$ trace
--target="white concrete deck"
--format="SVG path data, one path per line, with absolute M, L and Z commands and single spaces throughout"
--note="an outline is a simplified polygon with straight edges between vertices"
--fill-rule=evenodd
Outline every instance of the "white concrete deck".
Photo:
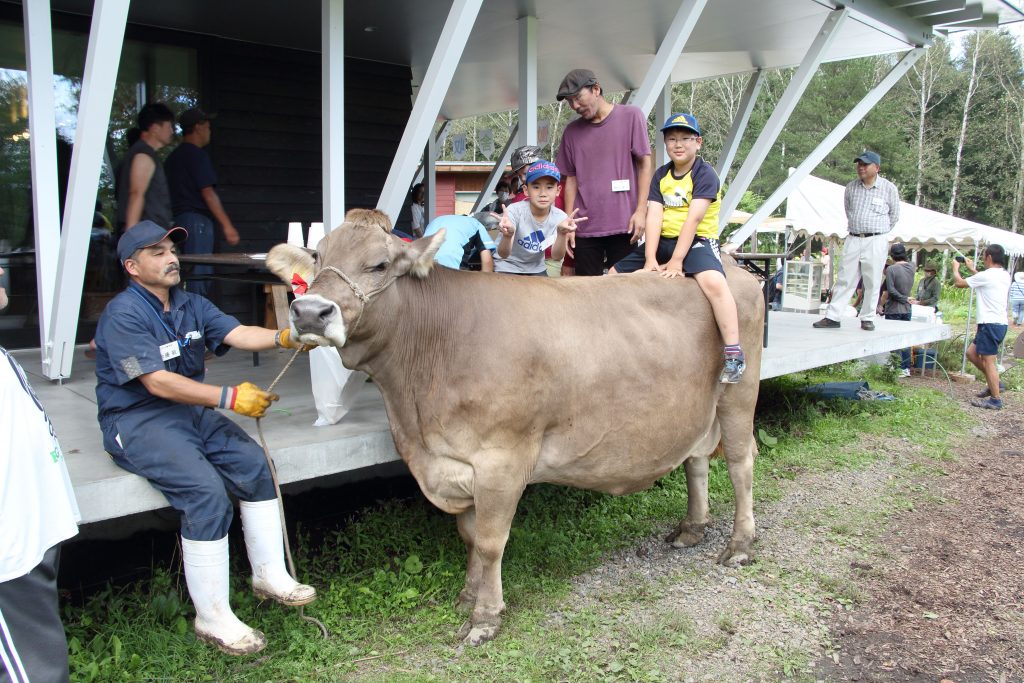
M 337 426 L 311 427 L 316 415 L 309 384 L 308 361 L 301 355 L 275 390 L 282 396 L 262 425 L 282 483 L 306 481 L 397 460 L 380 393 L 374 383 L 365 384 L 354 409 Z M 41 375 L 38 349 L 14 351 L 54 424 L 63 447 L 85 524 L 166 507 L 165 499 L 144 480 L 115 466 L 103 449 L 96 417 L 94 363 L 83 358 L 84 347 L 78 349 L 72 378 L 60 385 L 48 381 Z M 947 325 L 877 320 L 875 332 L 862 332 L 856 319 L 845 320 L 840 330 L 817 330 L 810 328 L 817 315 L 777 312 L 770 315 L 769 344 L 765 350 L 760 374 L 763 379 L 948 338 L 951 330 Z M 290 356 L 290 352 L 261 353 L 261 367 L 251 367 L 251 354 L 234 352 L 209 362 L 207 380 L 214 384 L 233 384 L 246 379 L 267 387 Z M 228 413 L 256 439 L 255 420 Z

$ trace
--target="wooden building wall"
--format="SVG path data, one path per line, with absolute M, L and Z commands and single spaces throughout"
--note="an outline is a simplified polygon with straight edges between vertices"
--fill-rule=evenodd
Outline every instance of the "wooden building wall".
M 209 151 L 218 174 L 220 196 L 243 240 L 234 250 L 261 253 L 286 239 L 288 221 L 300 221 L 305 225 L 322 220 L 321 169 L 321 54 L 205 37 L 200 48 L 201 107 L 216 114 Z M 347 58 L 345 62 L 345 90 L 346 208 L 374 208 L 411 111 L 411 73 L 408 67 Z M 225 311 L 251 323 L 251 297 L 247 286 L 220 284 L 214 298 Z

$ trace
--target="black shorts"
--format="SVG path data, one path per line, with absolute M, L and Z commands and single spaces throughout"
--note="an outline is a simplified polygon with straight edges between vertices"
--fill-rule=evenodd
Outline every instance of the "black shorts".
M 574 254 L 576 275 L 583 276 L 589 275 L 598 276 L 603 275 L 606 268 L 612 267 L 615 263 L 628 255 L 633 248 L 630 242 L 631 237 L 628 232 L 619 234 L 596 237 L 589 237 L 577 236 Z
M 704 271 L 715 270 L 724 275 L 724 269 L 721 262 L 717 240 L 699 236 L 695 236 L 693 242 L 684 259 L 683 268 L 686 275 L 691 276 Z M 621 273 L 630 273 L 642 269 L 646 261 L 645 245 L 638 245 L 633 252 L 614 265 L 616 272 Z M 677 238 L 660 237 L 656 254 L 657 261 L 661 266 L 669 261 L 675 249 L 677 242 Z

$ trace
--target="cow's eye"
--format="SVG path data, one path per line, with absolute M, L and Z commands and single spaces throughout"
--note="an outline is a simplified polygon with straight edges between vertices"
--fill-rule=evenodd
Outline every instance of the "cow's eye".
M 383 272 L 387 270 L 387 262 L 382 262 L 370 269 L 374 272 Z

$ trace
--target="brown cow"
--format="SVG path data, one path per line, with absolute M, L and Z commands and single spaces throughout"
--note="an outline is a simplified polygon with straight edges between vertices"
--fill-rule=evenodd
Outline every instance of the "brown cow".
M 444 232 L 408 244 L 351 215 L 320 243 L 315 258 L 297 247 L 278 245 L 267 258 L 268 267 L 289 284 L 296 273 L 310 283 L 308 293 L 291 304 L 292 327 L 304 342 L 337 346 L 346 367 L 369 373 L 382 392 L 396 447 L 430 502 L 455 516 L 468 552 L 467 578 L 457 604 L 471 613 L 458 636 L 473 645 L 496 637 L 504 607 L 500 564 L 518 502 L 528 483 L 549 482 L 621 494 L 643 489 L 685 461 L 689 483 L 688 513 L 673 536 L 678 546 L 700 542 L 707 519 L 707 458 L 721 441 L 736 495 L 733 537 L 717 560 L 728 565 L 750 560 L 755 531 L 752 507 L 753 419 L 759 383 L 763 306 L 760 288 L 752 276 L 733 266 L 727 268 L 730 286 L 741 310 L 741 340 L 747 355 L 747 370 L 740 384 L 720 385 L 721 342 L 709 304 L 692 278 L 668 280 L 653 274 L 554 279 L 461 272 L 433 265 Z

